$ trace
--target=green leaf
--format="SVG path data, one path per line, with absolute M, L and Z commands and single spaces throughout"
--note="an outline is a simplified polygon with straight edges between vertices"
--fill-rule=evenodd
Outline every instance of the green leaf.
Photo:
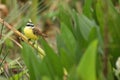
M 109 45 L 108 49 L 109 47 L 110 52 L 112 55 L 113 56 L 111 61 L 113 66 L 115 66 L 115 63 L 117 59 L 119 56 L 119 50 L 120 44 L 119 46 L 120 42 L 120 30 L 119 32 L 120 28 L 119 26 L 120 22 L 120 16 L 119 11 L 118 13 L 114 6 L 111 0 L 106 0 L 106 2 L 103 1 L 105 0 L 98 0 L 96 4 L 96 14 L 98 22 L 98 23 L 100 26 L 102 38 L 105 32 L 104 30 L 104 26 L 108 27 L 108 34 L 107 34 L 109 37 L 108 42 L 111 43 L 107 45 Z
M 79 21 L 79 28 L 83 36 L 87 41 L 88 39 L 88 37 L 90 32 L 93 27 L 95 27 L 95 23 L 82 14 L 79 16 L 78 15 Z
M 67 6 L 66 5 L 67 9 L 63 8 L 62 4 L 59 8 L 59 13 L 58 17 L 59 17 L 61 22 L 63 23 L 73 32 L 72 19 L 70 12 L 71 12 L 71 9 L 67 8 L 69 7 Z
M 85 3 L 83 7 L 83 12 L 87 17 L 92 18 L 92 1 L 94 0 L 85 0 Z
M 42 61 L 36 54 L 37 54 L 35 50 L 30 46 L 24 43 L 23 42 L 22 56 L 23 59 L 29 71 L 30 76 L 30 80 L 40 80 L 44 75 L 45 77 L 45 75 L 49 77 L 50 74 L 49 74 L 48 70 L 47 65 L 43 62 Z
M 96 4 L 96 10 L 95 8 L 96 14 L 96 15 L 98 22 L 100 26 L 101 32 L 103 32 L 104 22 L 105 21 L 104 16 L 103 5 L 104 7 L 104 2 L 101 1 L 103 0 L 98 0 Z
M 97 47 L 98 41 L 96 40 L 94 40 L 89 46 L 85 52 L 83 56 L 84 57 L 82 57 L 77 69 L 78 77 L 79 75 L 80 80 L 97 80 L 96 75 L 96 56 L 97 52 L 95 51 L 97 51 Z
M 76 48 L 76 41 L 71 31 L 65 24 L 61 22 L 61 34 L 57 36 L 57 40 L 58 52 L 60 56 L 62 64 L 65 65 L 63 66 L 68 68 L 66 69 L 70 69 L 72 67 L 70 66 L 76 63 L 76 56 L 75 52 Z
M 96 27 L 96 22 L 95 24 L 94 20 L 91 20 L 83 14 L 80 14 L 80 16 L 77 12 L 73 11 L 73 16 L 72 14 L 73 18 L 73 19 L 75 23 L 75 32 L 80 32 L 75 34 L 82 34 L 83 38 L 86 40 L 88 40 L 88 37 L 90 32 L 93 27 Z
M 90 41 L 89 38 L 90 40 L 89 36 L 91 32 L 91 31 L 93 28 L 97 28 L 97 31 L 99 34 L 98 30 L 99 31 L 98 27 L 95 22 L 94 20 L 91 20 L 88 18 L 83 14 L 80 14 L 80 16 L 77 12 L 73 11 L 73 15 L 72 15 L 74 22 L 75 25 L 74 26 L 75 30 L 74 28 L 75 36 L 77 43 L 78 47 L 77 45 L 77 50 L 76 50 L 78 54 L 80 51 L 80 49 L 83 50 L 87 47 Z M 99 35 L 98 37 L 100 37 Z M 80 58 L 79 56 L 78 58 Z
M 77 52 L 79 52 L 79 49 L 84 49 L 87 45 L 87 41 L 82 34 L 81 29 L 80 31 L 80 26 L 81 26 L 79 22 L 79 16 L 80 16 L 77 12 L 73 11 L 72 10 L 72 15 L 74 23 L 74 27 L 73 32 L 75 33 L 73 33 L 75 37 L 77 44 L 78 47 Z M 83 26 L 84 26 L 84 25 L 83 24 Z M 85 28 L 86 28 L 86 27 L 85 26 Z
M 76 46 L 76 42 L 74 37 L 72 33 L 68 27 L 63 23 L 61 23 L 61 36 L 60 37 L 65 45 L 61 47 L 64 47 L 65 48 L 67 52 L 70 52 L 68 53 L 72 55 L 75 51 Z
M 48 70 L 51 74 L 51 75 L 53 78 L 54 80 L 57 76 L 59 79 L 62 79 L 63 75 L 63 67 L 61 63 L 60 58 L 57 54 L 58 53 L 55 53 L 53 49 L 43 40 L 41 38 L 41 41 L 43 48 L 45 51 L 46 55 L 44 60 L 47 65 L 47 66 L 49 70 Z
M 110 34 L 109 38 L 110 36 L 109 42 L 110 40 L 110 49 L 109 49 L 113 57 L 111 61 L 112 61 L 112 65 L 115 65 L 115 63 L 118 57 L 119 57 L 120 49 L 119 51 L 120 47 L 120 44 L 119 46 L 120 42 L 120 34 L 119 36 L 120 32 L 119 29 L 120 31 L 120 16 L 119 12 L 117 12 L 114 6 L 111 1 L 108 1 L 109 7 L 109 11 L 107 15 L 109 23 L 108 21 L 108 25 Z

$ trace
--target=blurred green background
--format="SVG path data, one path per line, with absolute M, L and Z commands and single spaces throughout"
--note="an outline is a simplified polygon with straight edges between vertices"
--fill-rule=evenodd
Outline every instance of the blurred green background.
M 0 80 L 120 80 L 120 60 L 118 59 L 120 55 L 120 34 L 119 36 L 120 30 L 120 0 L 0 0 L 0 18 L 22 33 L 25 26 L 30 18 L 35 25 L 39 24 L 38 25 L 42 32 L 48 35 L 44 40 L 41 36 L 39 39 L 37 45 L 40 46 L 45 53 L 45 56 L 41 57 L 38 54 L 40 53 L 35 48 L 21 40 L 21 37 L 17 35 L 11 30 L 9 29 L 0 22 L 0 76 Z

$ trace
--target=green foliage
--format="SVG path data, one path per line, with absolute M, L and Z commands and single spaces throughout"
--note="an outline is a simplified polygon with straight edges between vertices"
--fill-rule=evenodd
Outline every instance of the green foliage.
M 119 33 L 120 27 L 119 28 L 120 18 L 120 14 L 118 10 L 116 9 L 111 0 L 83 0 L 85 1 L 82 7 L 83 12 L 79 13 L 78 13 L 76 9 L 71 9 L 71 6 L 68 5 L 66 1 L 64 4 L 64 0 L 62 0 L 63 2 L 58 3 L 59 5 L 55 9 L 56 11 L 53 10 L 52 12 L 45 14 L 45 16 L 51 18 L 51 19 L 56 18 L 55 20 L 59 19 L 58 20 L 60 24 L 60 33 L 57 34 L 56 41 L 57 45 L 57 50 L 52 49 L 48 43 L 43 39 L 39 39 L 39 41 L 46 55 L 42 58 L 41 59 L 38 55 L 38 51 L 29 45 L 24 42 L 22 44 L 23 48 L 21 50 L 21 56 L 27 68 L 26 70 L 10 77 L 9 79 L 12 80 L 19 80 L 24 74 L 28 73 L 30 77 L 27 77 L 31 80 L 114 80 L 113 68 L 115 68 L 115 64 L 120 52 L 119 50 L 120 46 L 120 37 Z M 36 20 L 40 17 L 36 15 L 42 11 L 37 12 L 37 8 L 42 2 L 38 3 L 37 4 L 38 0 L 35 0 L 35 2 L 32 0 L 33 2 L 31 9 L 28 9 L 29 6 L 28 4 L 20 9 L 16 4 L 15 6 L 16 0 L 14 3 L 14 7 L 7 18 L 5 19 L 9 22 L 16 20 L 17 16 L 13 17 L 13 13 L 17 14 L 20 13 L 22 20 L 16 24 L 18 30 L 22 25 L 23 27 L 25 23 L 30 16 L 36 24 Z M 7 33 L 5 37 L 4 37 L 0 40 L 0 44 L 5 43 L 5 45 L 11 48 L 15 46 L 14 45 L 12 41 L 7 39 L 14 33 L 11 31 Z M 71 0 L 72 4 L 75 8 L 75 3 L 79 0 Z M 28 8 L 27 15 L 21 15 Z M 117 73 L 117 69 L 116 68 L 114 74 L 117 74 L 117 76 L 118 80 L 119 80 L 119 76 Z M 39 1 L 44 1 L 45 0 L 41 0 Z M 49 6 L 48 4 L 47 7 Z
M 63 65 L 68 71 L 71 67 L 71 65 L 75 65 L 76 61 L 76 56 L 75 52 L 76 48 L 76 42 L 74 37 L 72 33 L 64 23 L 61 23 L 61 33 L 57 38 L 58 53 L 62 62 Z
M 23 45 L 22 54 L 23 60 L 24 60 L 27 67 L 29 71 L 30 76 L 30 80 L 35 80 L 33 79 L 38 80 L 42 79 L 42 77 L 51 75 L 49 74 L 47 66 L 45 65 L 48 65 L 43 62 L 42 61 L 35 53 L 36 53 L 34 49 L 28 45 L 24 43 Z
M 64 9 L 62 9 L 62 12 L 60 9 L 59 16 L 61 20 L 61 34 L 58 34 L 57 39 L 57 41 L 58 53 L 55 53 L 52 48 L 49 47 L 47 43 L 43 40 L 40 40 L 40 41 L 42 44 L 43 48 L 45 51 L 46 55 L 43 60 L 39 59 L 40 62 L 41 60 L 41 63 L 46 64 L 46 67 L 43 67 L 47 70 L 46 74 L 43 76 L 46 76 L 46 78 L 54 79 L 56 80 L 56 79 L 60 80 L 63 79 L 64 75 L 63 69 L 66 69 L 68 74 L 73 76 L 69 76 L 69 79 L 79 79 L 79 74 L 82 75 L 86 74 L 84 72 L 85 69 L 90 71 L 91 72 L 89 76 L 90 76 L 93 75 L 91 79 L 95 79 L 96 78 L 95 74 L 96 66 L 95 68 L 96 62 L 96 54 L 97 48 L 97 44 L 96 40 L 95 43 L 91 44 L 90 50 L 89 48 L 85 53 L 81 50 L 88 47 L 87 46 L 87 45 L 92 42 L 89 42 L 89 35 L 92 29 L 92 28 L 97 27 L 95 23 L 92 21 L 91 21 L 85 16 L 81 14 L 82 15 L 78 15 L 75 11 L 71 11 L 73 15 L 69 14 L 68 15 L 66 14 L 65 15 L 63 13 L 65 13 Z M 23 60 L 29 65 L 27 65 L 29 70 L 34 74 L 36 73 L 34 69 L 34 67 L 30 68 L 29 67 L 30 63 L 28 63 L 28 61 L 33 62 L 28 59 L 30 56 L 31 54 L 32 58 L 31 60 L 33 60 L 33 54 L 35 54 L 35 52 L 31 53 L 33 52 L 30 49 L 29 51 L 27 46 L 25 47 L 23 47 L 23 59 L 26 59 L 29 61 Z M 82 53 L 89 59 L 85 58 L 87 60 L 80 62 L 79 62 L 81 57 Z M 72 17 L 76 26 L 69 24 L 72 20 Z M 84 47 L 81 42 L 82 39 L 84 41 L 86 45 Z M 86 69 L 86 68 L 88 64 L 92 66 L 91 67 Z M 41 64 L 36 62 L 38 61 L 36 60 L 37 61 L 32 61 L 38 64 Z M 92 41 L 97 37 L 93 38 L 90 40 Z M 42 79 L 43 75 L 42 76 L 41 74 L 40 79 Z M 24 56 L 27 54 L 29 54 L 29 56 Z M 78 65 L 78 63 L 82 63 L 81 65 Z M 89 60 L 92 63 L 88 63 Z M 39 73 L 41 73 L 37 67 Z M 48 72 L 49 74 L 50 75 L 46 75 Z M 62 16 L 60 15 L 63 15 L 65 16 L 64 17 Z M 72 73 L 75 71 L 75 74 Z M 35 80 L 36 79 L 35 77 L 37 76 L 34 76 Z M 71 16 L 75 16 L 74 18 Z M 26 47 L 27 51 L 25 49 Z M 79 67 L 81 69 L 79 70 Z M 82 72 L 81 70 L 82 69 L 83 69 Z M 33 75 L 29 76 L 32 77 L 32 76 Z M 79 36 L 80 33 L 80 38 Z M 75 69 L 74 71 L 72 70 Z M 81 40 L 80 39 L 81 36 Z M 80 71 L 76 71 L 78 70 Z M 91 77 L 87 77 L 89 78 Z M 85 80 L 84 78 L 83 80 Z M 77 22 L 78 21 L 80 22 Z M 86 27 L 83 27 L 84 26 Z M 93 48 L 95 49 L 92 49 Z M 27 52 L 28 51 L 30 52 Z M 31 70 L 32 69 L 34 70 Z
M 83 12 L 87 17 L 92 18 L 92 6 L 93 0 L 86 0 L 83 8 Z
M 41 40 L 43 46 L 43 50 L 44 49 L 46 54 L 45 59 L 45 61 L 49 70 L 51 75 L 53 78 L 54 79 L 58 78 L 59 80 L 62 79 L 63 75 L 63 67 L 60 61 L 60 58 L 59 57 L 47 43 L 43 40 Z M 44 60 L 44 59 L 43 58 L 43 60 Z
M 96 76 L 96 58 L 97 52 L 96 54 L 97 50 L 97 47 L 98 41 L 96 40 L 92 42 L 82 57 L 82 58 L 79 64 L 78 63 L 78 67 L 77 71 L 80 78 L 80 80 L 96 80 L 97 79 Z
M 36 79 L 34 80 L 40 80 L 40 79 L 44 80 L 45 76 L 47 78 L 54 79 L 56 80 L 57 79 L 61 80 L 63 75 L 63 68 L 62 66 L 59 58 L 56 54 L 48 45 L 45 41 L 41 40 L 43 45 L 45 49 L 46 55 L 43 60 L 42 60 L 36 55 L 37 53 L 33 48 L 26 44 L 23 44 L 22 54 L 23 60 L 24 58 L 25 63 L 27 66 L 29 70 L 30 76 L 30 80 Z

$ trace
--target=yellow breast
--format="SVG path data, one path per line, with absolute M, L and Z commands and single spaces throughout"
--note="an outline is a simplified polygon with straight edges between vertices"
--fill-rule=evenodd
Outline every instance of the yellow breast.
M 27 38 L 29 39 L 33 39 L 34 40 L 38 39 L 38 36 L 34 35 L 33 30 L 32 32 L 32 27 L 25 27 L 24 29 L 24 33 Z

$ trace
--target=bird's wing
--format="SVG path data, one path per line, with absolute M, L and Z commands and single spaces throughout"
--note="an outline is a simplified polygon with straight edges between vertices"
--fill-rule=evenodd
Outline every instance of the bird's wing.
M 47 37 L 47 35 L 41 32 L 39 28 L 37 27 L 35 27 L 32 29 L 34 34 L 38 36 Z

